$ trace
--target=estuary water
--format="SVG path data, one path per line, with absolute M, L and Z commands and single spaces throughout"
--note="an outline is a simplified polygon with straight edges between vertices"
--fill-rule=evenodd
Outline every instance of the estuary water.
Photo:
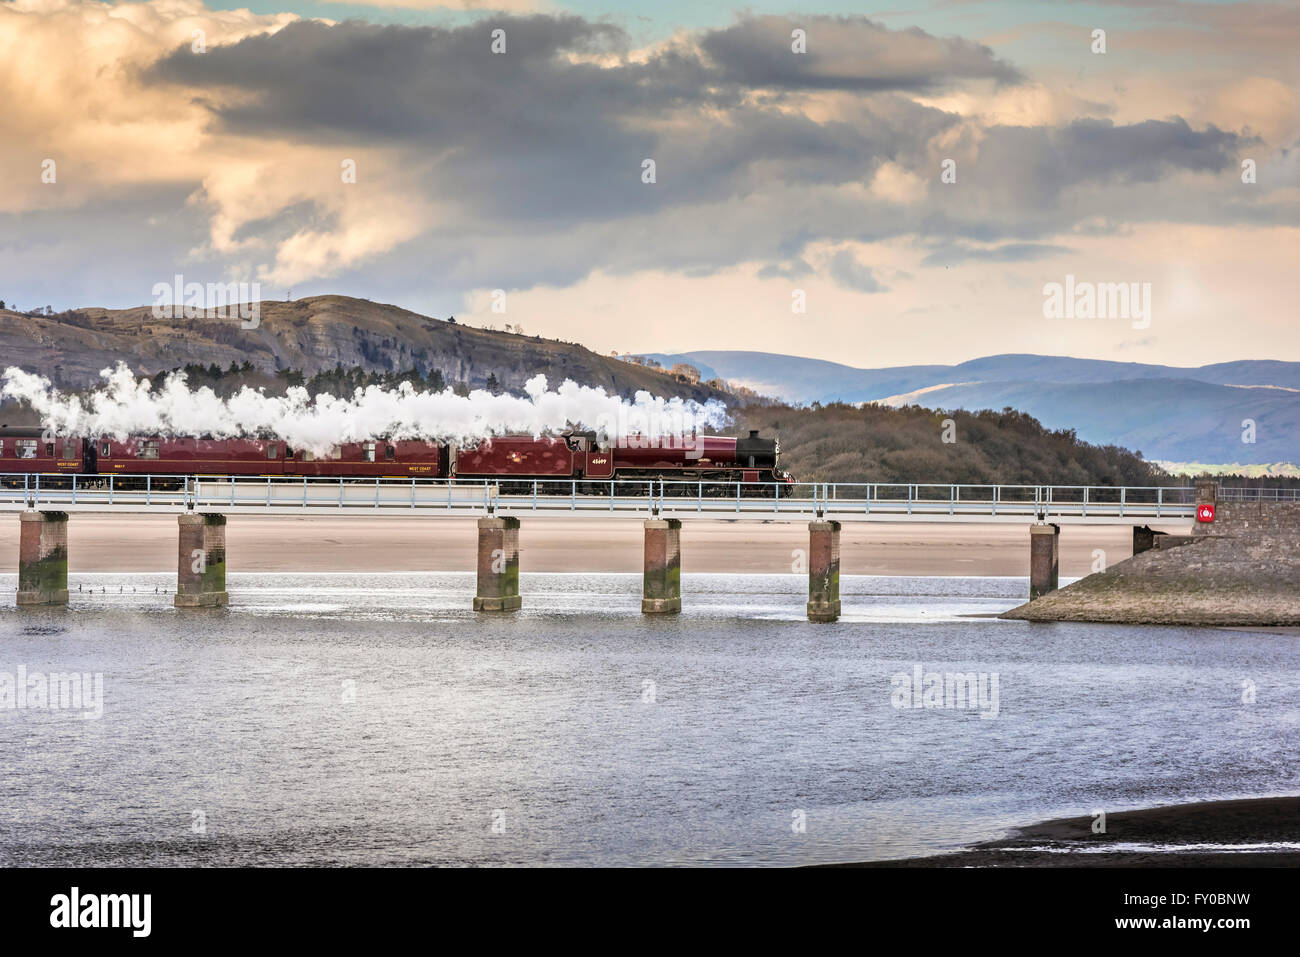
M 621 574 L 522 574 L 523 612 L 501 618 L 471 613 L 473 574 L 230 574 L 231 608 L 179 613 L 171 607 L 174 575 L 72 574 L 70 611 L 0 610 L 0 865 L 542 865 L 793 864 L 898 858 L 954 850 L 1039 820 L 1187 801 L 1300 793 L 1300 637 L 1208 629 L 1005 622 L 986 617 L 1018 604 L 1028 589 L 1024 578 L 843 578 L 844 618 L 826 626 L 805 621 L 806 577 L 791 575 L 686 575 L 681 616 L 652 619 L 639 614 L 640 577 Z M 102 711 L 82 702 L 4 698 L 21 676 L 80 673 L 102 676 Z M 924 697 L 911 681 L 945 673 L 972 675 L 970 699 Z M 0 576 L 0 594 L 13 596 L 15 575 Z

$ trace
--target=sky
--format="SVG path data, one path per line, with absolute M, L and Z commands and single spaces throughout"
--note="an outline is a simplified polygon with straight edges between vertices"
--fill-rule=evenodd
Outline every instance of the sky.
M 873 10 L 859 3 L 541 2 L 287 2 L 0 0 L 0 299 L 17 308 L 149 305 L 160 282 L 257 283 L 265 300 L 337 293 L 400 305 L 424 314 L 580 342 L 603 353 L 732 349 L 795 353 L 864 367 L 955 362 L 996 353 L 1036 353 L 1187 365 L 1251 358 L 1300 361 L 1300 2 L 896 0 Z M 1055 289 L 1082 298 L 1061 316 L 1048 306 Z

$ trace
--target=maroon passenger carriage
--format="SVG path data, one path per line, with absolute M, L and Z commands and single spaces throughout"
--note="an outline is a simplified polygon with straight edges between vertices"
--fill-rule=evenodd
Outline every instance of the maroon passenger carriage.
M 0 473 L 14 473 L 56 475 L 84 473 L 84 440 L 71 436 L 57 436 L 39 428 L 0 426 Z
M 794 480 L 778 467 L 779 443 L 751 431 L 748 437 L 690 436 L 657 442 L 636 436 L 604 444 L 593 431 L 571 431 L 555 437 L 501 436 L 468 448 L 416 440 L 373 440 L 341 443 L 325 454 L 315 454 L 278 439 L 215 439 L 159 436 L 130 438 L 54 436 L 39 429 L 0 427 L 0 469 L 6 483 L 22 485 L 27 475 L 42 475 L 51 485 L 71 481 L 57 476 L 120 476 L 113 482 L 125 488 L 150 476 L 160 489 L 181 482 L 185 476 L 328 477 L 361 479 L 406 478 L 496 480 L 513 492 L 534 482 L 562 482 L 567 490 L 577 480 L 579 493 L 607 492 L 611 480 L 628 492 L 650 481 L 717 482 L 751 482 L 750 494 L 774 494 L 772 483 L 788 484 Z

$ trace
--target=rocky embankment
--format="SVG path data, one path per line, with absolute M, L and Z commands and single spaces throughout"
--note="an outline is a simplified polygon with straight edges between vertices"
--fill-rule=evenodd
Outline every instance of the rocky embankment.
M 1149 550 L 1005 613 L 1002 618 L 1035 621 L 1075 621 L 1206 626 L 1271 626 L 1300 625 L 1300 503 L 1218 503 L 1215 523 L 1197 528 L 1196 541 L 1179 547 Z

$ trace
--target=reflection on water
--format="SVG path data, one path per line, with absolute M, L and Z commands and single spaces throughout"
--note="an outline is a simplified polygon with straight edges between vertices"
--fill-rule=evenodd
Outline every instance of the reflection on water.
M 511 617 L 478 616 L 469 610 L 472 574 L 231 574 L 231 609 L 177 613 L 171 606 L 174 575 L 72 575 L 70 612 L 0 609 L 0 673 L 103 674 L 103 716 L 87 721 L 67 709 L 0 709 L 0 864 L 796 863 L 900 857 L 955 849 L 1038 820 L 1184 801 L 1300 792 L 1300 645 L 1294 637 L 1198 629 L 1006 622 L 984 617 L 1020 603 L 1024 579 L 844 577 L 845 617 L 834 625 L 811 625 L 802 618 L 807 579 L 792 575 L 686 575 L 682 616 L 656 620 L 640 615 L 637 575 L 523 574 L 524 611 Z M 995 721 L 961 708 L 895 709 L 891 676 L 923 671 L 998 674 L 1001 704 Z M 16 576 L 0 576 L 0 590 L 12 595 Z M 1255 683 L 1255 702 L 1242 701 L 1246 679 Z

